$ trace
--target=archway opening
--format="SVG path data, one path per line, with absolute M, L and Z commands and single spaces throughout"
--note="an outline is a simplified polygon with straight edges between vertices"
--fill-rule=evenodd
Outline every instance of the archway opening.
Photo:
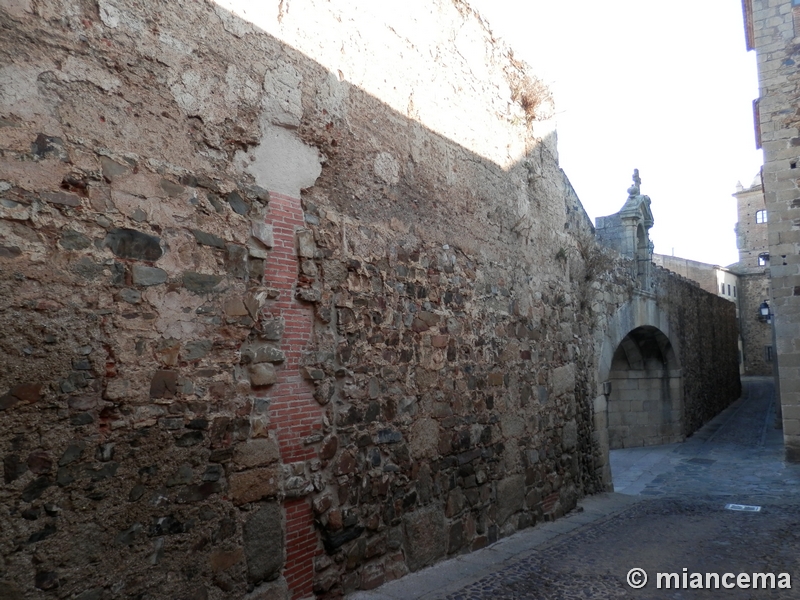
M 615 350 L 609 375 L 610 391 L 608 395 L 608 420 L 609 448 L 613 449 L 671 443 L 683 440 L 682 425 L 683 399 L 682 375 L 670 340 L 658 329 L 651 326 L 643 326 L 632 330 L 623 339 Z

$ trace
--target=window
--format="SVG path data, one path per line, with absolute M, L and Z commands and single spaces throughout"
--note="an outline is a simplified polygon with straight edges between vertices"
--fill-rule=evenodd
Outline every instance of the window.
M 767 223 L 767 211 L 765 210 L 758 210 L 756 213 L 756 223 Z
M 765 361 L 768 362 L 772 362 L 773 358 L 773 349 L 771 345 L 768 345 L 764 347 L 764 353 Z
M 721 285 L 721 292 L 720 292 L 723 296 L 725 293 L 725 285 L 723 282 Z
M 736 287 L 734 284 L 733 289 L 733 296 L 735 299 L 736 295 Z
M 729 283 L 727 286 L 727 295 L 730 296 L 731 294 L 731 287 Z
M 758 265 L 761 266 L 767 266 L 769 263 L 769 253 L 762 253 L 758 255 Z

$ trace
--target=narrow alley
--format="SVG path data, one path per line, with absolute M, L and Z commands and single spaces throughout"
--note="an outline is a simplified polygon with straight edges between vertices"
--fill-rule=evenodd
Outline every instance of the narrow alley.
M 464 600 L 611 598 L 650 599 L 761 598 L 800 599 L 800 465 L 784 465 L 782 435 L 775 425 L 773 384 L 769 378 L 744 378 L 743 397 L 683 443 L 612 451 L 611 463 L 616 493 L 586 498 L 573 513 L 557 521 L 536 526 L 469 555 L 463 555 L 368 592 L 360 592 L 350 597 L 359 600 L 386 600 L 404 598 Z M 775 589 L 730 588 L 706 589 L 706 573 L 733 574 L 774 573 Z M 630 570 L 643 569 L 649 580 L 641 589 L 633 589 L 626 580 Z M 677 574 L 667 590 L 665 577 L 659 590 L 657 573 Z M 791 589 L 777 589 L 780 573 L 788 573 Z M 691 588 L 691 573 L 702 573 L 702 589 Z

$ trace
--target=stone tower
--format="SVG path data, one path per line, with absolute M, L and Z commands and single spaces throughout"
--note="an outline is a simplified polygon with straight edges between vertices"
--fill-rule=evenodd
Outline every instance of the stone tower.
M 795 42 L 800 31 L 800 2 L 796 0 L 743 0 L 747 49 L 756 50 L 760 95 L 754 104 L 757 146 L 763 149 L 764 159 L 762 174 L 766 210 L 771 281 L 771 298 L 769 303 L 774 316 L 778 380 L 787 460 L 800 463 L 800 368 L 800 348 L 796 331 L 800 325 L 800 229 L 798 225 L 798 210 L 800 206 L 800 132 L 800 117 L 797 109 L 800 102 L 800 81 L 797 77 L 797 62 L 800 58 L 800 46 Z

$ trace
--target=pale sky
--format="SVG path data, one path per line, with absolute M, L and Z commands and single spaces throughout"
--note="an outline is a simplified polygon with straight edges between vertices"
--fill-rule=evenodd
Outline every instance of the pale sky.
M 651 197 L 655 223 L 650 235 L 658 252 L 724 266 L 738 260 L 733 228 L 737 218 L 733 194 L 738 179 L 748 187 L 762 164 L 762 152 L 755 147 L 751 101 L 758 96 L 755 52 L 746 52 L 740 0 L 673 0 L 669 2 L 622 0 L 554 2 L 550 0 L 467 0 L 487 20 L 494 34 L 500 37 L 553 89 L 556 102 L 560 161 L 591 219 L 617 212 L 624 203 L 634 167 L 639 169 L 642 182 L 641 192 Z

